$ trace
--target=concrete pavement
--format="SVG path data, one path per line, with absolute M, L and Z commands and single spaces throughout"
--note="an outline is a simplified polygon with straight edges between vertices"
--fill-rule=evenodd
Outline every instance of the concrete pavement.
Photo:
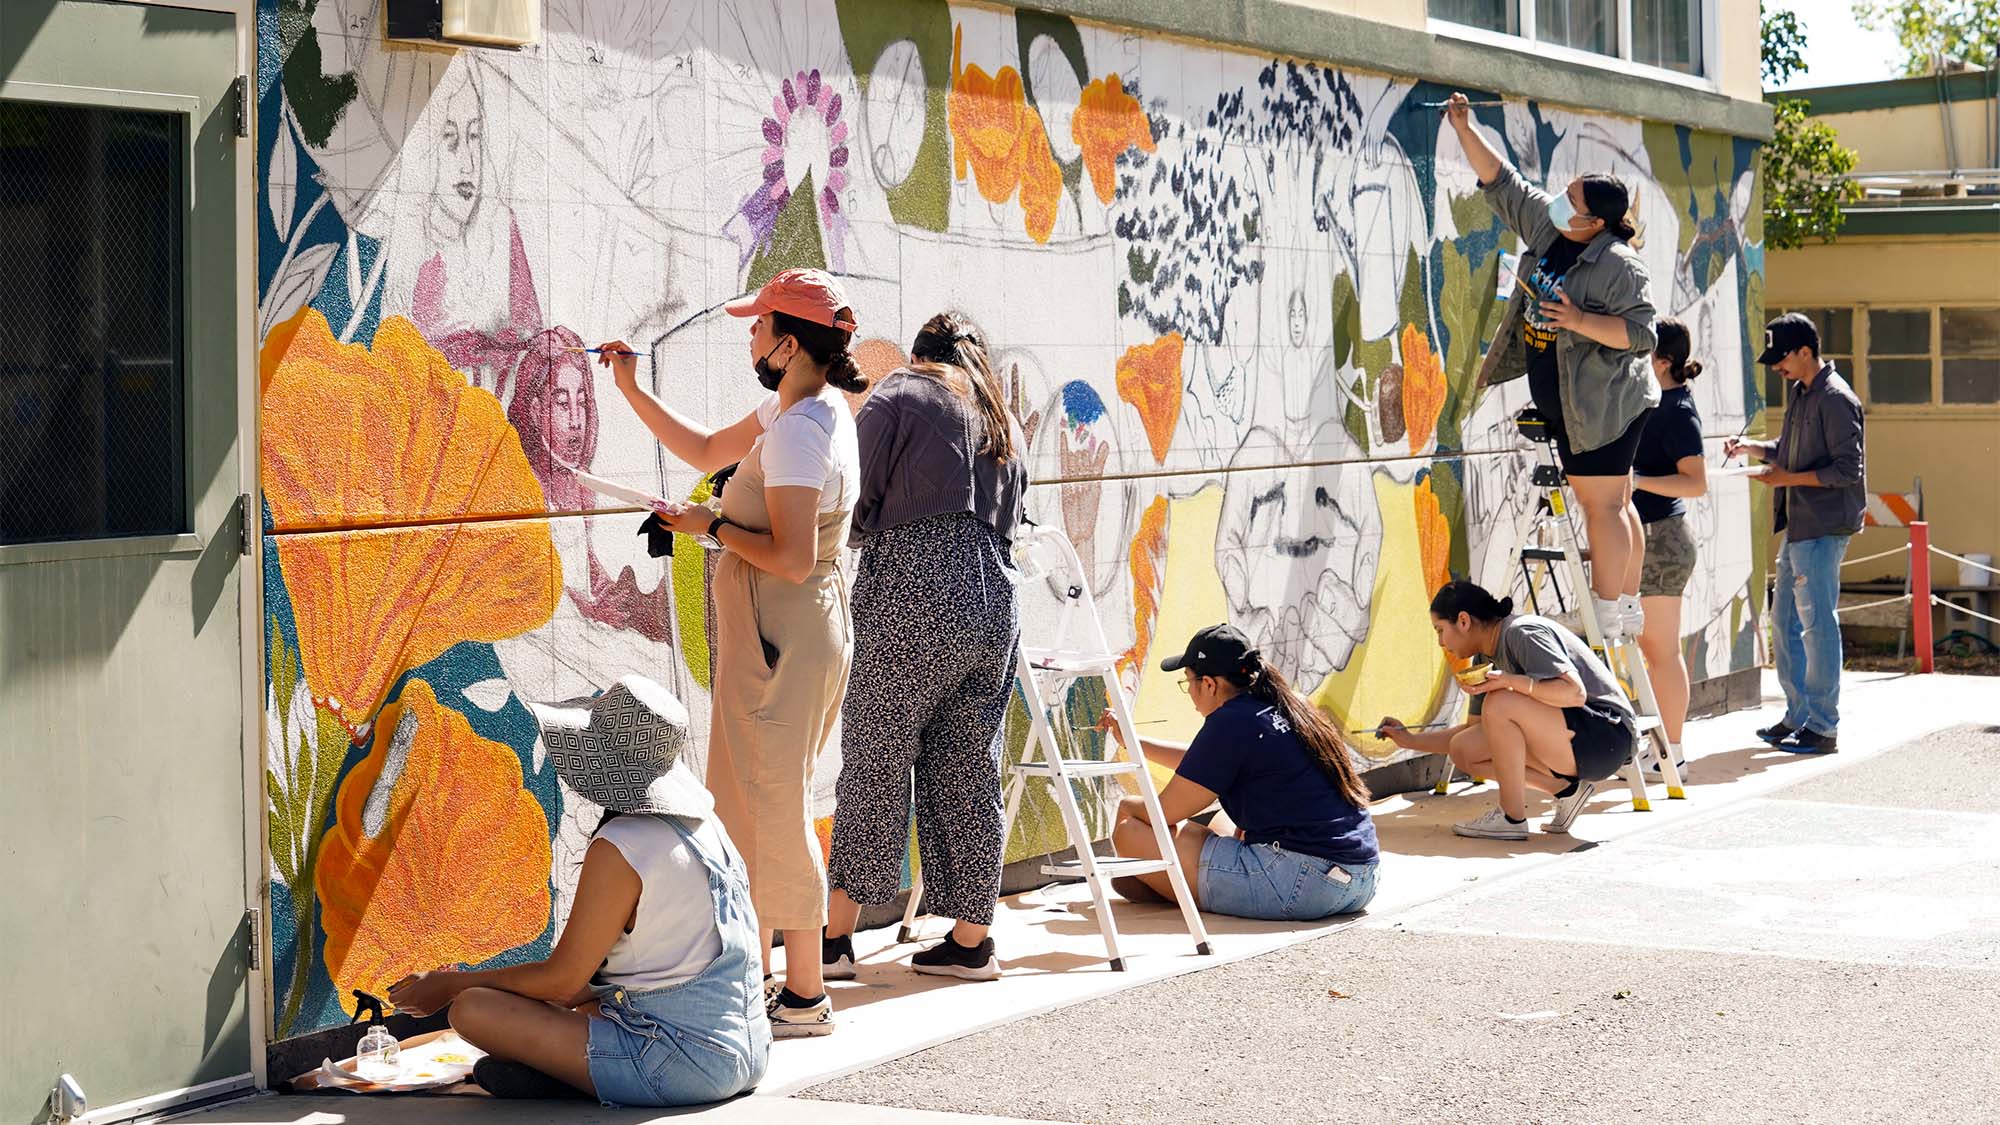
M 1600 792 L 1569 838 L 1538 833 L 1524 845 L 1459 839 L 1447 827 L 1490 803 L 1489 791 L 1388 798 L 1375 809 L 1385 849 L 1382 891 L 1366 919 L 1351 929 L 1217 924 L 1218 959 L 1190 957 L 1172 911 L 1119 904 L 1120 928 L 1133 937 L 1132 973 L 1104 973 L 1095 927 L 1070 890 L 1010 902 L 1000 950 L 1009 976 L 996 984 L 942 986 L 906 972 L 886 930 L 863 936 L 864 978 L 837 997 L 841 1029 L 826 1040 L 780 1043 L 761 1097 L 699 1112 L 716 1120 L 894 1120 L 861 1103 L 1070 1120 L 1165 1120 L 1202 1101 L 1202 1078 L 1175 1061 L 1199 1055 L 1218 1077 L 1212 1107 L 1261 1118 L 1314 1116 L 1274 1085 L 1242 1085 L 1288 1036 L 1347 1053 L 1315 1057 L 1304 1091 L 1364 1117 L 1402 1105 L 1373 1075 L 1407 1074 L 1413 1091 L 1435 1091 L 1431 1073 L 1501 1099 L 1439 1103 L 1443 1115 L 1570 1117 L 1627 1110 L 1565 1095 L 1561 1077 L 1518 1089 L 1492 1080 L 1508 1052 L 1453 1025 L 1554 1011 L 1526 1022 L 1575 1060 L 1591 1054 L 1560 1029 L 1638 1011 L 1626 1001 L 1592 1016 L 1595 995 L 1630 988 L 1653 1004 L 1714 992 L 1750 996 L 1728 967 L 1755 958 L 1754 980 L 1782 983 L 1757 1012 L 1795 1013 L 1806 981 L 1828 960 L 1898 972 L 1970 974 L 1934 998 L 1979 994 L 1990 1011 L 1994 928 L 1981 903 L 1998 898 L 1992 864 L 1951 867 L 1954 854 L 2000 855 L 1999 750 L 1958 737 L 1880 756 L 1922 731 L 1996 716 L 1991 679 L 1849 675 L 1841 756 L 1808 760 L 1756 748 L 1748 732 L 1772 717 L 1769 707 L 1690 725 L 1691 797 L 1633 813 L 1622 789 Z M 479 1112 L 482 1118 L 647 1121 L 661 1116 L 542 1104 L 528 1114 L 478 1098 L 364 1099 L 338 1095 L 251 1103 L 199 1121 L 402 1120 Z M 1152 1111 L 1093 1056 L 1092 1046 L 1128 1049 L 1153 1088 L 1180 1092 Z M 1300 993 L 1285 973 L 1351 964 L 1355 989 L 1334 981 Z M 1579 1087 L 1668 1089 L 1655 1078 L 1621 1078 L 1591 1062 Z M 1639 1019 L 1619 1050 L 1656 1050 L 1657 1023 Z M 1739 1041 L 1722 1059 L 1726 1075 L 1769 1052 Z M 1200 1055 L 1197 1046 L 1242 1043 L 1251 1057 Z M 1854 864 L 1876 899 L 1841 893 Z M 1921 894 L 1901 892 L 1914 861 L 1929 880 Z M 1790 874 L 1774 888 L 1740 876 L 1774 868 Z M 1669 966 L 1668 990 L 1631 966 Z M 1926 986 L 1897 979 L 1894 996 L 1930 996 Z M 1864 1010 L 1815 1028 L 1866 1025 Z M 769 1097 L 807 1087 L 819 1103 Z M 1760 1026 L 1740 1013 L 1725 1038 Z M 1569 973 L 1581 992 L 1550 992 Z M 1974 1013 L 1952 1026 L 1992 1029 Z M 1707 1075 L 1691 1058 L 1680 1060 L 1679 1073 Z M 1187 976 L 1229 958 L 1229 967 Z M 1837 1014 L 1845 993 L 1826 998 Z

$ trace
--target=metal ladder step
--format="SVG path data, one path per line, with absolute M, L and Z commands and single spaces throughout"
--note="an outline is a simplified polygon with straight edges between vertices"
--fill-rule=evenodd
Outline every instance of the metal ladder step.
M 1099 877 L 1110 878 L 1147 874 L 1167 871 L 1173 864 L 1166 860 L 1106 856 L 1099 856 L 1094 860 Z M 1044 864 L 1041 869 L 1042 874 L 1075 879 L 1084 879 L 1085 874 L 1081 860 L 1071 859 Z
M 1047 671 L 1075 675 L 1102 673 L 1115 670 L 1120 657 L 1116 654 L 1091 652 L 1023 648 L 1029 667 L 1039 671 Z
M 1124 775 L 1138 772 L 1141 768 L 1136 762 L 1116 760 L 1081 759 L 1063 759 L 1063 774 L 1072 779 Z M 1045 761 L 1024 761 L 1013 767 L 1013 772 L 1036 777 L 1056 777 L 1055 767 Z

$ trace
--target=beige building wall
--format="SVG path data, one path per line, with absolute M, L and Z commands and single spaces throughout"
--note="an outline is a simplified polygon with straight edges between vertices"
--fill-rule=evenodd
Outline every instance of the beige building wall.
M 1872 491 L 1904 491 L 1921 475 L 1933 544 L 1957 553 L 1988 552 L 2000 558 L 2000 406 L 1867 406 L 1868 484 Z M 1767 309 L 1968 304 L 2000 304 L 2000 237 L 1989 235 L 1851 237 L 1770 256 Z M 1887 550 L 1907 539 L 1902 531 L 1866 530 L 1849 549 L 1851 558 Z M 1905 573 L 1901 561 L 1892 558 L 1851 568 L 1846 578 L 1854 580 Z M 1956 583 L 1958 567 L 1948 560 L 1934 559 L 1934 583 Z M 1890 116 L 1885 112 L 1850 115 L 1859 118 Z M 1778 432 L 1775 418 L 1766 432 Z
M 1948 116 L 1956 143 L 1958 168 L 2000 167 L 2000 153 L 1994 153 L 1993 133 L 1995 106 L 1991 99 L 1970 102 L 1960 101 L 1944 108 L 1934 104 L 1819 115 L 1816 119 L 1835 128 L 1843 145 L 1857 152 L 1857 172 L 1866 173 L 1949 170 L 1953 164 L 1947 149 L 1943 125 Z

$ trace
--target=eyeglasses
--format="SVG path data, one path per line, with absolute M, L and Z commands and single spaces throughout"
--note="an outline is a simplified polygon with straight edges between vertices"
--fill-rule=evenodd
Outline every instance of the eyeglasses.
M 1176 681 L 1179 688 L 1182 694 L 1189 694 L 1192 681 L 1186 678 L 1182 678 Z

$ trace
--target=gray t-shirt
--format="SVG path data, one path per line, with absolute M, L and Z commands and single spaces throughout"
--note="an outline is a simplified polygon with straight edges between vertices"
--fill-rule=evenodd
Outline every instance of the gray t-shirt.
M 1503 620 L 1494 664 L 1501 673 L 1523 674 L 1537 680 L 1556 679 L 1574 671 L 1585 688 L 1588 700 L 1631 717 L 1633 709 L 1617 679 L 1583 640 L 1556 622 L 1538 615 L 1514 614 Z M 1473 696 L 1470 713 L 1479 714 L 1484 696 Z

